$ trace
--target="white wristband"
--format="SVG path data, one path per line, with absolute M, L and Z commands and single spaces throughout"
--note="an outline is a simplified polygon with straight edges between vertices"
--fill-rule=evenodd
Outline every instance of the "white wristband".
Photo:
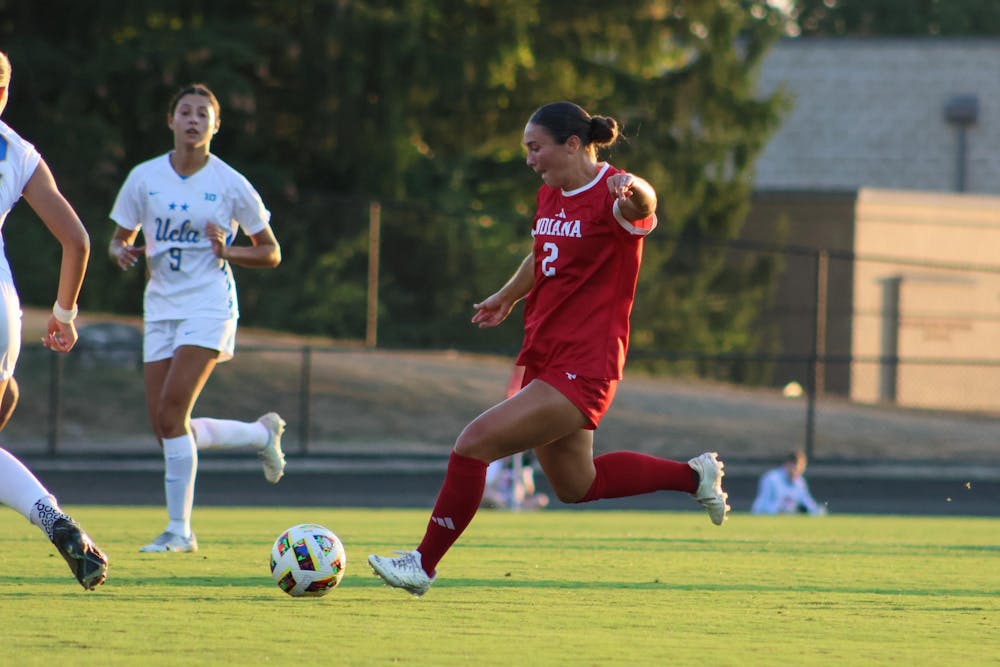
M 67 324 L 72 323 L 78 314 L 78 308 L 76 305 L 70 310 L 62 308 L 57 301 L 54 305 L 52 311 L 54 317 L 60 322 Z

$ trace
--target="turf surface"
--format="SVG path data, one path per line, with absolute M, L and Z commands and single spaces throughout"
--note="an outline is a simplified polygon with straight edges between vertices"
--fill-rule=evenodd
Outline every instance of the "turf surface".
M 441 564 L 438 581 L 421 600 L 383 586 L 367 568 L 366 554 L 414 547 L 427 519 L 426 511 L 312 508 L 196 508 L 195 527 L 201 547 L 197 554 L 139 554 L 136 549 L 163 529 L 163 509 L 83 506 L 68 508 L 109 555 L 112 563 L 108 582 L 95 592 L 84 592 L 41 532 L 11 510 L 0 512 L 0 610 L 6 646 L 3 663 L 21 665 L 252 665 L 308 663 L 342 665 L 805 665 L 996 665 L 1000 659 L 1000 520 L 984 518 L 865 517 L 851 516 L 765 518 L 736 514 L 720 529 L 699 513 L 596 512 L 482 513 Z M 339 588 L 319 599 L 292 599 L 276 588 L 267 569 L 271 543 L 285 527 L 302 522 L 318 522 L 337 532 L 348 550 L 347 574 Z

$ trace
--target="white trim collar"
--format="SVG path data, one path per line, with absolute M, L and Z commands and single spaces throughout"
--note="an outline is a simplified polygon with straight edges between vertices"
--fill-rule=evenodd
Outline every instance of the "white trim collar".
M 589 189 L 602 180 L 606 172 L 610 167 L 609 163 L 605 162 L 593 180 L 585 185 L 571 191 L 561 190 L 563 196 L 573 196 Z

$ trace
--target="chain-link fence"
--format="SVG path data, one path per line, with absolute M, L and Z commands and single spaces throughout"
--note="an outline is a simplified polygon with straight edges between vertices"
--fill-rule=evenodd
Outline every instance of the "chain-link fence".
M 632 448 L 677 458 L 715 448 L 732 457 L 773 460 L 793 448 L 805 448 L 814 460 L 961 461 L 1000 464 L 1000 351 L 994 343 L 1000 333 L 1000 267 L 959 266 L 743 243 L 730 246 L 731 254 L 780 253 L 783 270 L 759 319 L 761 349 L 723 354 L 634 348 L 616 402 L 598 430 L 597 448 Z M 394 351 L 355 345 L 240 345 L 235 359 L 219 366 L 199 402 L 195 415 L 248 420 L 275 409 L 289 422 L 284 448 L 292 455 L 427 450 L 446 451 L 466 423 L 503 396 L 513 356 L 492 356 L 428 350 Z M 4 435 L 4 444 L 16 451 L 57 454 L 156 452 L 146 413 L 137 328 L 121 325 L 91 325 L 72 354 L 61 358 L 36 345 L 26 344 L 16 373 L 23 392 L 19 408 Z M 672 370 L 671 376 L 644 376 L 651 359 Z M 732 378 L 753 378 L 754 386 L 733 382 Z

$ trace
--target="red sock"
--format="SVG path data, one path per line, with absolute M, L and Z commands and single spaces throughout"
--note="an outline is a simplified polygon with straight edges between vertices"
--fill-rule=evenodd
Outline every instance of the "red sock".
M 460 455 L 453 451 L 450 457 L 445 479 L 439 492 L 429 523 L 422 541 L 417 549 L 421 555 L 421 562 L 424 570 L 430 576 L 434 575 L 437 564 L 474 518 L 481 502 L 485 486 L 487 464 L 478 460 Z
M 615 498 L 639 495 L 661 490 L 674 490 L 695 494 L 698 483 L 698 474 L 686 463 L 663 459 L 635 452 L 624 451 L 605 454 L 597 457 L 594 461 L 597 473 L 595 479 L 587 493 L 579 502 L 588 502 L 603 498 Z

